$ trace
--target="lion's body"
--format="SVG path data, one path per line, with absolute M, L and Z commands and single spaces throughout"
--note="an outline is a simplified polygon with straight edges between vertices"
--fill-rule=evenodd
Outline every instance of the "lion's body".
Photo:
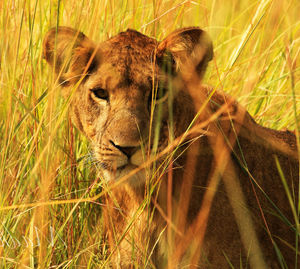
M 208 62 L 212 57 L 212 47 L 205 33 L 197 28 L 184 29 L 173 33 L 167 39 L 160 43 L 135 31 L 130 30 L 96 46 L 83 35 L 69 28 L 61 28 L 57 35 L 57 70 L 64 69 L 60 77 L 67 95 L 83 73 L 83 79 L 73 95 L 71 106 L 71 115 L 74 123 L 92 142 L 97 160 L 101 163 L 102 172 L 107 188 L 136 169 L 140 170 L 120 184 L 108 191 L 105 201 L 104 216 L 114 266 L 124 268 L 136 265 L 159 268 L 192 265 L 201 268 L 227 268 L 230 263 L 237 268 L 242 264 L 244 268 L 260 265 L 270 268 L 281 268 L 273 243 L 277 244 L 289 268 L 295 265 L 295 251 L 290 248 L 295 245 L 295 221 L 278 168 L 279 163 L 295 204 L 298 198 L 299 165 L 295 135 L 288 131 L 276 131 L 259 126 L 243 108 L 229 97 L 219 92 L 214 92 L 209 99 L 210 89 L 188 81 L 187 76 L 176 68 L 193 65 L 200 81 Z M 155 167 L 150 163 L 148 152 L 155 149 L 158 155 L 188 129 L 198 110 L 204 108 L 197 121 L 202 129 L 186 136 L 178 150 L 174 152 L 174 148 L 157 159 L 157 166 L 162 165 L 156 177 L 148 172 Z M 51 30 L 44 40 L 44 53 L 46 60 L 53 65 L 53 58 L 55 30 Z M 172 83 L 172 92 L 165 96 L 163 90 Z M 162 94 L 155 99 L 157 81 Z M 72 61 L 63 68 L 63 60 L 69 57 Z M 220 115 L 209 121 L 220 109 L 225 109 Z M 165 157 L 171 152 L 175 154 L 169 159 Z M 165 159 L 172 160 L 166 165 L 162 163 Z M 71 53 L 67 56 L 67 47 Z

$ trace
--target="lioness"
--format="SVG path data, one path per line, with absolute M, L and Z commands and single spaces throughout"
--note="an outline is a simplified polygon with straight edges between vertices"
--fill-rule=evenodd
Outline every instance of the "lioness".
M 109 264 L 114 267 L 125 268 L 181 268 L 185 267 L 210 268 L 295 268 L 297 254 L 299 259 L 299 251 L 296 247 L 299 230 L 299 215 L 297 211 L 299 180 L 299 164 L 295 133 L 287 131 L 275 131 L 256 124 L 252 117 L 231 97 L 200 84 L 208 63 L 213 57 L 213 45 L 207 33 L 197 27 L 178 29 L 161 42 L 133 30 L 128 30 L 100 44 L 95 44 L 82 33 L 66 26 L 48 31 L 43 44 L 43 53 L 46 60 L 56 72 L 65 96 L 71 96 L 70 113 L 74 123 L 91 141 L 104 184 L 107 205 L 103 207 L 105 224 L 110 247 Z

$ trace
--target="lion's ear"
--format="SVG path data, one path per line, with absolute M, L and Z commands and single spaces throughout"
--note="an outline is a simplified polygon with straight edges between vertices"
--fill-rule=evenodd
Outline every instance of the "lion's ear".
M 94 71 L 98 65 L 100 60 L 100 52 L 91 40 L 88 39 L 83 33 L 68 27 L 58 27 L 58 29 L 52 28 L 46 35 L 43 42 L 43 55 L 46 60 L 54 69 L 59 78 L 62 86 L 68 86 L 78 81 L 83 74 L 88 74 Z
M 212 42 L 208 34 L 204 31 L 199 28 L 195 27 L 189 28 L 183 28 L 175 31 L 168 36 L 158 45 L 157 52 L 157 56 L 158 62 L 166 63 L 166 58 L 173 65 L 175 64 L 174 70 L 183 70 L 187 71 L 187 69 L 192 72 L 195 71 L 202 78 L 205 72 L 208 63 L 213 57 L 213 47 Z M 172 59 L 169 59 L 171 55 Z M 189 70 L 192 68 L 194 70 Z

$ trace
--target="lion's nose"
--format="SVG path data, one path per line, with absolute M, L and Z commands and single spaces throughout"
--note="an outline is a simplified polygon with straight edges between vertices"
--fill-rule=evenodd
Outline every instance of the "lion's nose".
M 130 158 L 140 147 L 138 146 L 124 146 L 116 145 L 114 142 L 110 140 L 110 142 L 113 146 L 119 150 L 128 157 L 129 160 Z

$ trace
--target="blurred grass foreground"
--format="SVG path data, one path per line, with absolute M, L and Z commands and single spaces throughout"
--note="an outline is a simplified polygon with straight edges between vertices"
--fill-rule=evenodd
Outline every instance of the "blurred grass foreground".
M 41 49 L 44 35 L 52 27 L 63 25 L 79 29 L 95 41 L 102 41 L 128 28 L 132 28 L 161 41 L 167 34 L 180 27 L 197 26 L 207 31 L 213 40 L 215 56 L 206 73 L 204 83 L 217 87 L 232 95 L 246 108 L 259 124 L 276 129 L 288 128 L 294 130 L 300 127 L 300 45 L 300 2 L 296 0 L 273 0 L 260 1 L 238 0 L 191 1 L 143 0 L 67 1 L 1 0 L 0 5 L 0 180 L 0 268 L 74 268 L 78 266 L 85 268 L 100 268 L 107 265 L 106 256 L 107 247 L 103 239 L 101 207 L 101 199 L 96 199 L 100 191 L 99 180 L 95 175 L 94 160 L 87 139 L 73 127 L 67 112 L 68 106 L 61 96 L 60 89 L 42 57 Z

